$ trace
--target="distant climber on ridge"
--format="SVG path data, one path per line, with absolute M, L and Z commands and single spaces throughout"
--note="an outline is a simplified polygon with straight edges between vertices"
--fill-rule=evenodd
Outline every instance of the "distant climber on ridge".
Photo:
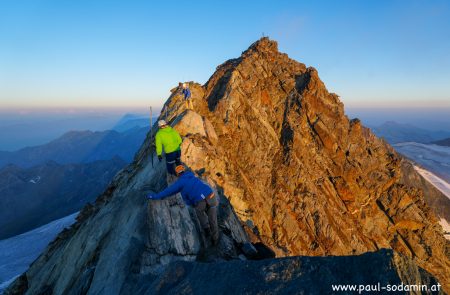
M 164 153 L 165 151 L 166 163 L 167 170 L 171 175 L 176 175 L 175 166 L 181 164 L 181 150 L 180 146 L 182 142 L 181 138 L 177 131 L 173 129 L 167 124 L 165 120 L 159 120 L 158 123 L 159 129 L 155 136 L 155 140 L 156 150 L 158 157 L 159 161 L 162 161 L 162 151 L 164 146 Z
M 194 110 L 193 105 L 193 103 L 191 99 L 191 92 L 187 83 L 183 83 L 182 88 L 182 93 L 184 96 L 184 98 L 186 106 L 187 109 Z
M 191 172 L 186 170 L 186 168 L 182 165 L 178 165 L 176 168 L 176 173 L 178 177 L 178 180 L 159 193 L 149 193 L 146 197 L 151 200 L 158 200 L 175 194 L 180 192 L 185 203 L 189 206 L 194 206 L 197 216 L 204 231 L 206 237 L 211 237 L 213 245 L 217 245 L 219 239 L 219 235 L 217 219 L 217 211 L 218 201 L 213 191 L 210 187 Z

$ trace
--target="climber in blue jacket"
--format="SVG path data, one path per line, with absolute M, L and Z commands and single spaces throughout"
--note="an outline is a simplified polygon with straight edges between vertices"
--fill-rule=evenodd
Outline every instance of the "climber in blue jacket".
M 186 204 L 194 207 L 197 215 L 206 237 L 211 237 L 213 245 L 217 244 L 219 239 L 219 235 L 217 219 L 217 211 L 218 201 L 212 189 L 206 184 L 198 178 L 191 172 L 186 170 L 183 165 L 179 165 L 174 169 L 178 177 L 178 180 L 159 193 L 148 193 L 147 198 L 151 200 L 158 200 L 175 194 L 180 192 L 183 199 Z
M 184 96 L 184 97 L 186 108 L 187 109 L 193 110 L 193 103 L 191 97 L 191 92 L 187 83 L 183 83 L 182 86 L 182 93 Z

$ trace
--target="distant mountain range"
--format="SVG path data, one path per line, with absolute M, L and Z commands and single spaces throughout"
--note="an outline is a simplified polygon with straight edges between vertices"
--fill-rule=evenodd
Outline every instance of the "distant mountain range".
M 9 119 L 0 118 L 0 150 L 11 151 L 17 150 L 24 147 L 40 145 L 50 141 L 58 137 L 71 130 L 92 130 L 96 131 L 109 130 L 113 127 L 120 118 L 119 114 L 108 114 L 67 114 L 63 115 L 45 114 L 38 116 L 31 114 L 25 116 L 15 115 L 9 115 Z
M 150 121 L 139 116 L 130 114 L 125 116 L 113 127 L 118 130 L 96 131 L 71 131 L 56 139 L 42 145 L 24 148 L 13 152 L 6 151 L 0 152 L 0 239 L 16 235 L 77 211 L 87 203 L 94 201 L 119 170 L 132 160 L 136 152 L 143 142 L 147 134 Z
M 403 124 L 392 121 L 388 121 L 381 125 L 376 127 L 371 127 L 372 130 L 377 136 L 382 137 L 388 142 L 392 144 L 404 142 L 408 142 L 429 143 L 446 138 L 450 137 L 450 131 L 432 131 L 420 128 L 413 125 L 407 124 Z
M 118 157 L 112 159 L 80 164 L 59 164 L 53 161 L 49 161 L 44 164 L 25 169 L 14 165 L 8 165 L 0 170 L 0 239 L 4 239 L 27 231 L 54 220 L 68 215 L 81 209 L 86 203 L 94 201 L 99 194 L 104 191 L 107 185 L 119 170 L 121 170 L 127 163 Z
M 135 153 L 144 140 L 148 131 L 148 127 L 135 127 L 124 132 L 119 132 L 114 130 L 91 132 L 93 131 L 71 131 L 56 139 L 46 144 L 38 146 L 24 148 L 13 152 L 0 152 L 0 168 L 8 164 L 14 164 L 26 168 L 42 164 L 50 160 L 61 164 L 76 163 L 87 163 L 100 160 L 108 160 L 116 156 L 120 157 L 127 162 L 131 162 Z
M 125 114 L 117 123 L 111 130 L 115 130 L 119 132 L 123 132 L 132 129 L 136 127 L 142 128 L 143 127 L 149 127 L 150 125 L 150 118 L 142 115 L 132 114 Z M 157 117 L 153 117 L 153 122 L 156 122 Z
M 80 111 L 60 113 L 44 112 L 34 111 L 25 115 L 19 113 L 9 112 L 2 112 L 0 115 L 0 150 L 7 151 L 14 151 L 25 147 L 32 146 L 41 145 L 61 136 L 71 130 L 90 130 L 94 131 L 115 130 L 119 132 L 123 132 L 136 127 L 149 127 L 150 121 L 147 114 L 128 114 L 122 115 L 117 112 L 105 111 Z M 159 110 L 154 110 L 156 115 Z
M 101 131 L 71 131 L 43 145 L 23 148 L 17 151 L 0 151 L 0 249 L 2 253 L 0 269 L 0 295 L 10 279 L 27 268 L 40 252 L 66 224 L 73 222 L 74 218 L 73 212 L 77 212 L 89 202 L 93 202 L 106 187 L 117 173 L 130 162 L 146 137 L 150 120 L 141 116 L 128 114 L 113 126 L 113 130 Z M 50 224 L 40 228 L 36 228 L 50 222 Z

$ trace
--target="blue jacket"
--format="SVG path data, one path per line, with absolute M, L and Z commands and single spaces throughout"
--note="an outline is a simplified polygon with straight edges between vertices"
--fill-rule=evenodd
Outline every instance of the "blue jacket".
M 189 88 L 186 88 L 182 90 L 182 94 L 184 94 L 184 99 L 189 99 L 191 96 L 191 92 Z
M 211 188 L 206 184 L 204 183 L 191 172 L 187 171 L 181 175 L 177 181 L 162 191 L 154 195 L 153 194 L 153 199 L 162 199 L 180 192 L 184 201 L 187 205 L 194 206 L 200 201 L 204 199 L 208 196 L 213 192 Z

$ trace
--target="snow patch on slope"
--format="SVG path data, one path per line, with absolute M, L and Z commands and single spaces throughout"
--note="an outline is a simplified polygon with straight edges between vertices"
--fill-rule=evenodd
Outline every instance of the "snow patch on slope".
M 39 182 L 41 178 L 42 177 L 38 176 L 34 178 L 29 181 L 31 183 L 35 184 Z
M 404 143 L 394 144 L 393 146 L 397 151 L 426 169 L 438 175 L 447 182 L 450 182 L 450 147 L 442 146 L 431 144 L 425 144 L 413 142 L 406 142 Z
M 415 165 L 414 164 L 414 169 L 423 177 L 430 183 L 440 191 L 447 197 L 450 199 L 450 184 L 445 181 L 431 172 L 419 167 Z M 450 225 L 445 219 L 441 218 L 439 223 L 440 223 L 443 228 L 445 233 L 445 237 L 450 240 Z
M 27 270 L 28 266 L 38 257 L 51 241 L 65 228 L 74 223 L 78 212 L 77 212 L 70 215 L 47 224 L 28 232 L 6 239 L 0 241 L 0 259 L 1 263 L 0 268 L 0 294 L 2 294 L 4 289 L 18 276 Z
M 441 226 L 442 226 L 445 233 L 445 237 L 450 240 L 450 224 L 445 219 L 441 218 L 440 221 Z
M 433 173 L 429 171 L 414 165 L 414 169 L 423 177 L 434 186 L 450 199 L 450 184 L 443 179 L 439 177 Z

